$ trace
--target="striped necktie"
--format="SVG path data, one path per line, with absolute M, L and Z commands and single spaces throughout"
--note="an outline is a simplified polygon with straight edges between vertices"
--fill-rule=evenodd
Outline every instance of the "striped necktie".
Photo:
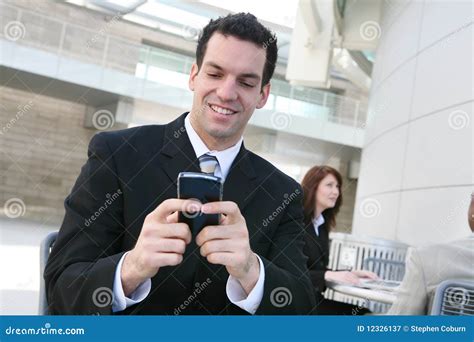
M 213 156 L 208 154 L 205 154 L 199 157 L 199 161 L 200 167 L 202 172 L 206 174 L 214 175 L 218 162 L 217 158 Z

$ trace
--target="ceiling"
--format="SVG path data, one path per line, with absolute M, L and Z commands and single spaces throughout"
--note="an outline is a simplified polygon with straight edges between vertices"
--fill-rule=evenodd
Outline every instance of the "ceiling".
M 122 19 L 173 34 L 180 35 L 197 41 L 198 33 L 211 19 L 231 13 L 244 12 L 249 12 L 258 17 L 260 21 L 277 35 L 279 50 L 279 63 L 287 63 L 292 30 L 295 22 L 298 0 L 287 0 L 278 2 L 277 7 L 274 0 L 244 0 L 234 1 L 212 0 L 67 0 L 64 1 L 92 9 L 122 15 Z

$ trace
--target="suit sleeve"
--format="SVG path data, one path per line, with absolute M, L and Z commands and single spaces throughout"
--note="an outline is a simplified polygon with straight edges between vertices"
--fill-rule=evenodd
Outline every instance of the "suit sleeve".
M 388 312 L 389 315 L 427 315 L 427 306 L 428 298 L 424 273 L 422 267 L 421 260 L 416 249 L 410 249 L 407 259 L 406 268 L 406 272 L 401 285 L 396 293 L 396 300 L 393 304 Z
M 265 256 L 260 255 L 265 267 L 265 275 L 264 292 L 262 300 L 255 314 L 308 314 L 315 305 L 315 300 L 311 282 L 309 278 L 307 266 L 307 259 L 303 252 L 305 243 L 304 236 L 304 230 L 302 202 L 302 191 L 299 187 L 300 192 L 298 198 L 291 202 L 284 214 L 276 232 L 272 240 L 271 248 Z
M 65 217 L 48 261 L 44 274 L 50 314 L 112 314 L 111 308 L 113 297 L 113 283 L 116 266 L 124 252 L 120 249 L 122 237 L 125 232 L 123 225 L 123 194 L 112 155 L 108 146 L 106 139 L 108 133 L 101 133 L 94 136 L 89 145 L 87 162 L 82 168 L 79 176 L 70 194 L 65 201 Z
M 325 274 L 327 271 L 326 269 L 322 270 L 311 270 L 311 268 L 309 272 L 311 281 L 316 292 L 321 292 L 321 293 L 325 291 L 327 286 L 326 287 Z

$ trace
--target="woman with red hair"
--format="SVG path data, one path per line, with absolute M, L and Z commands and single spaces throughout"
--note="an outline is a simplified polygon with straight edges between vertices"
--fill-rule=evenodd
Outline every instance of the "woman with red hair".
M 344 303 L 325 299 L 322 293 L 326 290 L 326 282 L 334 282 L 355 285 L 359 283 L 360 278 L 368 278 L 377 279 L 377 275 L 368 271 L 340 271 L 327 269 L 329 258 L 329 231 L 336 226 L 336 217 L 342 204 L 342 196 L 341 192 L 342 180 L 341 174 L 335 169 L 329 166 L 315 166 L 307 172 L 302 182 L 302 186 L 304 193 L 304 207 L 306 234 L 306 243 L 304 252 L 308 258 L 308 266 L 311 280 L 316 291 L 316 306 L 313 313 L 320 315 L 360 315 L 370 311 L 365 308 Z

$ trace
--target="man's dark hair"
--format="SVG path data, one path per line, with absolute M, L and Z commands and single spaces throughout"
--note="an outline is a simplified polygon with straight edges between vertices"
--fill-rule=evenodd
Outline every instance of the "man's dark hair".
M 262 81 L 262 87 L 269 82 L 274 72 L 278 54 L 277 41 L 276 35 L 274 34 L 259 22 L 255 16 L 249 13 L 237 13 L 216 19 L 211 21 L 203 28 L 198 41 L 196 52 L 196 61 L 200 70 L 205 55 L 208 41 L 215 32 L 219 32 L 225 36 L 232 36 L 242 40 L 252 42 L 266 50 L 266 61 L 264 67 Z

